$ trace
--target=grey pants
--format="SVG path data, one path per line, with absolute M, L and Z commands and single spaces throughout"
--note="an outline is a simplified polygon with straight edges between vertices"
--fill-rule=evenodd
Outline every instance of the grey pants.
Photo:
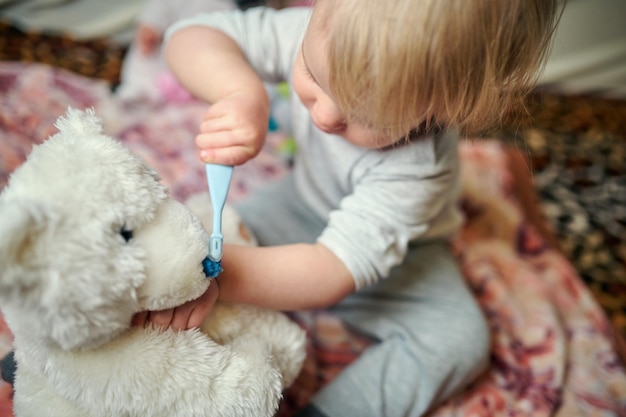
M 312 404 L 329 417 L 374 417 L 419 416 L 469 384 L 487 367 L 490 346 L 489 331 L 482 313 L 465 283 L 445 242 L 431 242 L 412 244 L 403 264 L 393 269 L 389 277 L 372 286 L 353 293 L 330 310 L 350 326 L 378 340 L 332 382 L 313 398 Z M 258 238 L 261 245 L 271 245 L 314 241 L 326 225 L 298 197 L 291 176 L 268 187 L 237 206 L 244 220 Z

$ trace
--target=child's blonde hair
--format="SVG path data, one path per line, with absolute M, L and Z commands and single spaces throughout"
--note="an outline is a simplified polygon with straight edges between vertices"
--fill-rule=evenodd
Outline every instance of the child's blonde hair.
M 457 126 L 467 133 L 478 133 L 490 128 L 506 113 L 518 105 L 531 88 L 546 56 L 560 10 L 559 0 L 338 0 L 321 21 L 328 33 L 330 88 L 336 102 L 349 119 L 362 121 L 372 127 L 400 137 L 423 122 Z

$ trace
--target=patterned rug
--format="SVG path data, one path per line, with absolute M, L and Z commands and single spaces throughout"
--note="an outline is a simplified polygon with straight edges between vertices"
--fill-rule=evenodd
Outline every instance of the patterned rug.
M 571 261 L 608 314 L 612 322 L 622 334 L 626 336 L 626 101 L 617 101 L 585 96 L 566 96 L 544 91 L 538 92 L 528 99 L 526 116 L 499 131 L 495 136 L 519 147 L 528 158 L 542 210 L 555 235 L 558 246 Z M 69 38 L 36 33 L 22 33 L 6 22 L 0 21 L 0 60 L 15 60 L 45 63 L 67 69 L 86 76 L 105 80 L 114 85 L 119 81 L 120 69 L 125 50 L 104 40 L 77 42 Z
M 571 261 L 621 333 L 626 335 L 626 102 L 590 96 L 566 96 L 548 92 L 538 92 L 528 99 L 528 114 L 517 126 L 504 129 L 500 137 L 516 144 L 528 156 L 543 213 L 557 238 L 559 247 Z

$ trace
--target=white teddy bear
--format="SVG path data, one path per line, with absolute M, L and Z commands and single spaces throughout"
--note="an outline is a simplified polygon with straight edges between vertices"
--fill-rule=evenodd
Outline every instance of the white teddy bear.
M 177 331 L 130 326 L 132 316 L 139 311 L 173 308 L 203 294 L 212 282 L 203 274 L 202 261 L 207 257 L 209 238 L 195 214 L 170 197 L 153 169 L 118 142 L 104 135 L 101 122 L 92 111 L 71 110 L 56 122 L 59 132 L 35 148 L 25 163 L 12 174 L 9 185 L 0 193 L 0 307 L 13 334 L 17 369 L 15 384 L 14 409 L 16 417 L 132 417 L 269 416 L 275 414 L 283 389 L 292 383 L 300 370 L 305 354 L 304 332 L 281 313 L 240 305 L 217 304 L 200 330 Z M 246 244 L 236 213 L 226 206 L 224 240 Z M 210 217 L 209 201 L 196 198 L 194 205 Z

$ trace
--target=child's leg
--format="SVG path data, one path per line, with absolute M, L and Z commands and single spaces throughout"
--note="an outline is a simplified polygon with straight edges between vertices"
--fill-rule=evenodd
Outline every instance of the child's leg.
M 269 185 L 235 206 L 245 224 L 249 227 L 261 246 L 277 245 L 295 243 L 313 243 L 325 227 L 325 223 L 314 214 L 301 200 L 294 184 L 292 175 L 288 174 L 282 179 Z
M 418 416 L 456 391 L 466 386 L 486 367 L 489 353 L 489 332 L 482 314 L 458 269 L 445 243 L 430 243 L 412 247 L 403 265 L 393 270 L 391 277 L 349 296 L 332 310 L 352 326 L 379 339 L 379 343 L 371 347 L 313 399 L 313 404 L 301 416 L 352 416 L 367 417 Z M 266 245 L 314 241 L 326 225 L 299 198 L 294 186 L 292 177 L 287 178 L 271 185 L 236 207 L 261 244 Z
M 489 332 L 484 318 L 472 295 L 466 286 L 446 245 L 441 243 L 431 243 L 412 248 L 404 264 L 394 270 L 391 277 L 348 297 L 332 311 L 357 329 L 375 337 L 380 341 L 371 347 L 328 386 L 314 397 L 313 405 L 328 417 L 341 416 L 419 416 L 468 384 L 485 369 L 489 355 Z

